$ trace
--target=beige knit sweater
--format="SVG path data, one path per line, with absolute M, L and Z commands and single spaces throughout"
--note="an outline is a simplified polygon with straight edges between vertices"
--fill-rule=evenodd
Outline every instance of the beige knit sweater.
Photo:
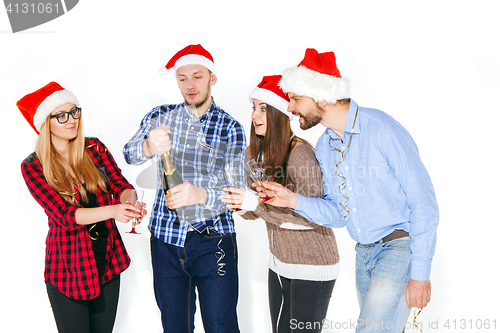
M 282 263 L 300 265 L 335 265 L 340 261 L 335 237 L 332 229 L 321 226 L 311 222 L 288 208 L 275 207 L 264 203 L 259 203 L 256 210 L 247 212 L 241 215 L 245 220 L 253 220 L 259 217 L 266 221 L 270 250 L 272 254 Z M 322 173 L 315 156 L 313 149 L 308 144 L 299 143 L 291 150 L 287 166 L 288 177 L 286 186 L 295 192 L 308 197 L 323 197 L 323 184 Z M 280 228 L 282 224 L 287 222 L 313 228 L 308 230 L 296 230 Z

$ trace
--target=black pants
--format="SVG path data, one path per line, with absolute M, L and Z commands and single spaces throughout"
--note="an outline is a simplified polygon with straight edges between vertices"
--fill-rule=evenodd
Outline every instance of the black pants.
M 118 303 L 120 283 L 120 275 L 107 282 L 102 285 L 100 293 L 96 298 L 88 300 L 77 300 L 69 298 L 60 292 L 55 286 L 48 282 L 46 282 L 47 291 L 54 315 L 59 333 L 112 333 L 114 325 Z
M 322 323 L 326 316 L 330 299 L 336 280 L 326 281 L 313 281 L 290 279 L 279 276 L 271 270 L 269 270 L 268 286 L 270 311 L 271 316 L 273 333 L 286 333 L 290 332 L 305 333 L 320 333 L 322 328 Z

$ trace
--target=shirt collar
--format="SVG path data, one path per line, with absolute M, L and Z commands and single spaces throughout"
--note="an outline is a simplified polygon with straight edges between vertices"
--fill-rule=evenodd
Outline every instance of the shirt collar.
M 351 99 L 350 100 L 350 105 L 344 131 L 344 138 L 346 133 L 360 134 L 359 116 L 359 112 L 358 111 L 358 116 L 356 118 L 356 114 L 358 110 L 358 106 L 356 102 Z M 340 138 L 334 131 L 327 127 L 326 132 L 330 137 L 330 138 L 335 140 Z M 354 121 L 355 119 L 356 119 L 355 124 Z M 354 123 L 354 127 L 353 128 L 353 123 Z
M 213 96 L 211 104 L 207 110 L 201 117 L 197 118 L 196 119 L 193 113 L 186 104 L 187 103 L 183 102 L 184 111 L 190 118 L 192 122 L 198 121 L 202 123 L 204 123 L 210 118 L 212 114 L 216 109 L 216 105 Z
M 344 133 L 350 133 L 359 134 L 360 132 L 359 117 L 358 106 L 356 102 L 351 99 L 350 100 L 350 105 L 346 122 Z

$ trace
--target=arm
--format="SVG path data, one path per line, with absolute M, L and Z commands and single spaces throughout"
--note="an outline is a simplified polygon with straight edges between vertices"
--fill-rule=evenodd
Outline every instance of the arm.
M 123 150 L 123 154 L 125 159 L 128 164 L 142 164 L 151 158 L 155 155 L 151 148 L 153 148 L 150 139 L 146 144 L 146 139 L 148 139 L 151 131 L 159 127 L 159 120 L 162 107 L 157 107 L 151 110 L 142 120 L 138 130 L 124 147 Z M 146 146 L 149 142 L 150 147 Z
M 113 200 L 117 205 L 105 207 L 113 207 L 115 211 L 111 211 L 112 215 L 111 217 L 120 222 L 126 222 L 135 217 L 139 223 L 143 216 L 146 214 L 145 205 L 138 211 L 136 207 L 127 203 L 130 199 L 133 187 L 123 175 L 114 158 L 103 142 L 96 138 L 88 139 L 87 151 L 97 165 L 102 168 L 104 167 L 106 171 L 107 183 L 112 196 Z M 106 214 L 105 210 L 101 212 L 95 212 L 91 211 L 87 212 L 82 211 L 77 214 L 77 223 L 81 224 L 94 223 L 95 219 L 102 218 L 96 221 L 101 221 Z M 137 216 L 136 212 L 140 212 L 141 216 Z M 100 206 L 98 209 L 105 208 Z
M 85 225 L 95 223 L 101 221 L 107 220 L 112 218 L 119 222 L 127 222 L 134 218 L 141 218 L 141 210 L 133 205 L 128 203 L 123 203 L 125 204 L 120 204 L 104 206 L 95 208 L 77 208 L 75 217 L 77 225 Z
M 409 133 L 400 124 L 388 124 L 379 133 L 379 146 L 383 155 L 387 161 L 406 196 L 407 204 L 410 211 L 409 232 L 411 240 L 410 246 L 412 254 L 411 280 L 429 281 L 431 265 L 436 243 L 436 232 L 439 216 L 437 203 L 431 180 L 419 156 L 417 148 Z
M 33 162 L 23 162 L 21 165 L 21 169 L 23 177 L 28 188 L 33 197 L 42 207 L 49 218 L 51 220 L 58 224 L 63 228 L 69 230 L 73 230 L 78 228 L 76 221 L 76 212 L 79 207 L 72 205 L 66 201 L 49 185 L 45 179 L 42 168 L 38 160 L 35 159 Z
M 300 143 L 295 146 L 291 152 L 288 160 L 287 171 L 290 180 L 294 187 L 294 191 L 296 195 L 291 195 L 292 198 L 298 198 L 298 195 L 314 198 L 323 198 L 323 182 L 321 170 L 315 156 L 314 151 L 308 144 Z M 274 207 L 262 203 L 258 206 L 265 206 L 267 209 L 262 208 L 260 212 L 262 218 L 268 222 L 280 225 L 285 222 L 301 225 L 314 228 L 317 228 L 319 225 L 308 220 L 296 212 L 290 209 Z
M 242 201 L 235 205 L 228 205 L 229 208 L 240 208 L 244 209 L 239 213 L 242 218 L 246 220 L 254 220 L 258 218 L 262 218 L 267 222 L 280 226 L 284 223 L 291 223 L 314 228 L 319 226 L 311 222 L 310 222 L 300 215 L 291 210 L 287 207 L 277 207 L 263 203 L 258 203 L 255 208 L 250 208 L 254 210 L 247 211 L 241 202 L 248 200 L 247 196 L 257 196 L 257 194 L 250 189 L 246 188 L 247 189 L 232 189 L 240 192 L 236 195 L 222 195 L 224 202 L 229 202 Z
M 398 124 L 389 124 L 379 132 L 378 143 L 382 153 L 386 159 L 394 174 L 407 198 L 407 204 L 410 211 L 409 232 L 411 240 L 410 245 L 412 256 L 410 280 L 407 287 L 405 297 L 408 307 L 424 308 L 430 300 L 431 294 L 430 272 L 436 241 L 436 231 L 439 217 L 438 208 L 432 184 L 429 176 L 420 159 L 416 145 L 408 132 Z
M 245 175 L 244 166 L 246 140 L 243 128 L 239 123 L 233 120 L 232 124 L 228 127 L 227 132 L 226 150 L 224 156 L 223 168 L 229 165 L 240 175 Z M 221 196 L 225 194 L 226 183 L 222 174 L 225 170 L 221 169 L 221 177 L 219 177 L 220 181 L 212 188 L 207 188 L 207 198 L 205 206 L 209 209 L 220 211 L 227 209 L 224 202 L 222 200 Z M 240 177 L 239 188 L 244 188 L 245 184 L 244 177 Z
M 320 198 L 323 196 L 323 183 L 321 170 L 316 160 L 313 149 L 308 144 L 297 144 L 290 154 L 287 167 L 287 172 L 291 182 L 295 188 L 296 193 L 299 193 L 305 196 Z M 309 221 L 300 215 L 286 207 L 277 207 L 263 203 L 259 203 L 255 210 L 241 215 L 245 219 L 254 219 L 261 217 L 267 222 L 275 224 L 279 226 L 285 223 L 290 223 L 315 228 L 319 226 Z M 247 189 L 243 194 L 244 196 L 253 194 Z M 225 196 L 227 201 L 232 201 L 229 197 Z M 290 194 L 295 194 L 290 191 Z
M 267 190 L 271 191 L 275 194 L 275 198 L 268 201 L 269 204 L 279 207 L 289 207 L 308 220 L 323 226 L 333 228 L 339 228 L 345 226 L 347 221 L 341 219 L 338 209 L 338 205 L 335 200 L 335 192 L 336 188 L 333 184 L 332 178 L 335 177 L 334 169 L 334 165 L 332 166 L 328 163 L 324 163 L 325 154 L 329 154 L 329 148 L 324 150 L 323 135 L 318 142 L 315 154 L 321 170 L 323 182 L 323 198 L 311 198 L 301 194 L 295 193 L 284 187 L 276 183 L 262 182 Z M 328 140 L 326 144 L 328 147 Z M 263 194 L 258 195 L 263 196 Z
M 221 138 L 220 144 L 226 148 L 221 148 L 217 153 L 224 156 L 224 160 L 219 159 L 216 165 L 221 165 L 220 169 L 215 170 L 212 180 L 209 181 L 208 186 L 203 186 L 199 187 L 187 181 L 182 184 L 175 187 L 168 192 L 172 195 L 167 198 L 166 201 L 169 208 L 175 208 L 197 204 L 203 205 L 205 209 L 215 211 L 221 211 L 227 209 L 220 196 L 226 192 L 222 189 L 226 186 L 222 176 L 223 169 L 226 165 L 230 165 L 236 169 L 238 173 L 243 174 L 243 161 L 245 142 L 245 137 L 243 129 L 240 124 L 233 120 L 228 126 L 226 136 Z M 243 181 L 241 181 L 240 186 L 244 186 Z M 212 147 L 213 150 L 219 147 Z M 216 154 L 216 151 L 210 154 Z
M 100 168 L 105 167 L 108 187 L 113 197 L 115 203 L 125 203 L 130 197 L 130 192 L 134 187 L 126 180 L 112 155 L 105 145 L 98 138 L 89 138 L 87 145 L 87 151 L 96 165 Z
M 115 218 L 121 220 L 129 219 L 136 216 L 128 217 L 136 214 L 126 211 L 129 210 L 133 211 L 135 207 L 131 205 L 121 205 L 121 207 L 116 207 L 119 205 L 108 206 L 96 208 L 85 208 L 72 205 L 66 201 L 47 183 L 43 174 L 43 170 L 37 160 L 31 163 L 23 162 L 21 166 L 23 177 L 30 192 L 34 198 L 44 209 L 49 219 L 58 224 L 63 228 L 69 230 L 75 230 L 82 224 L 88 224 L 111 218 Z

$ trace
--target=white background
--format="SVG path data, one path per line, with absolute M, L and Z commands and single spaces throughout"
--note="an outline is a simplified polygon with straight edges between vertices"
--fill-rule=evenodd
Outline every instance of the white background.
M 352 81 L 352 98 L 362 106 L 378 108 L 390 114 L 411 132 L 434 184 L 440 208 L 438 240 L 432 271 L 432 301 L 419 317 L 424 332 L 498 331 L 500 327 L 497 256 L 499 183 L 498 123 L 500 80 L 499 1 L 245 1 L 152 1 L 82 0 L 75 8 L 62 17 L 24 32 L 12 34 L 6 13 L 0 9 L 0 97 L 2 154 L 0 199 L 4 215 L 0 229 L 2 306 L 0 332 L 56 332 L 55 324 L 43 281 L 44 244 L 47 227 L 45 214 L 28 192 L 20 172 L 20 162 L 33 151 L 36 136 L 15 106 L 16 100 L 54 80 L 75 93 L 83 107 L 86 135 L 99 137 L 110 149 L 126 177 L 133 183 L 142 167 L 126 165 L 120 150 L 136 130 L 144 114 L 157 105 L 183 101 L 172 76 L 162 77 L 157 71 L 177 51 L 189 44 L 201 43 L 214 57 L 219 79 L 213 90 L 214 100 L 240 121 L 249 134 L 251 108 L 247 97 L 263 75 L 278 74 L 284 69 L 299 64 L 307 47 L 336 52 L 340 73 Z M 149 249 L 149 234 L 145 224 L 140 226 L 141 235 L 126 235 L 131 226 L 120 224 L 119 228 L 132 260 L 131 267 L 123 273 L 115 332 L 161 332 L 160 316 L 154 299 Z M 239 247 L 240 293 L 238 310 L 241 332 L 270 332 L 267 300 L 267 235 L 262 221 L 252 222 L 236 220 Z M 336 231 L 341 258 L 341 274 L 334 289 L 327 317 L 329 325 L 324 332 L 355 332 L 347 326 L 357 319 L 358 309 L 354 284 L 354 243 L 344 228 Z M 322 131 L 319 126 L 300 135 L 315 143 Z M 146 200 L 151 207 L 154 190 L 147 190 Z M 484 328 L 487 320 L 496 322 L 496 330 Z M 198 317 L 196 332 L 204 331 Z

